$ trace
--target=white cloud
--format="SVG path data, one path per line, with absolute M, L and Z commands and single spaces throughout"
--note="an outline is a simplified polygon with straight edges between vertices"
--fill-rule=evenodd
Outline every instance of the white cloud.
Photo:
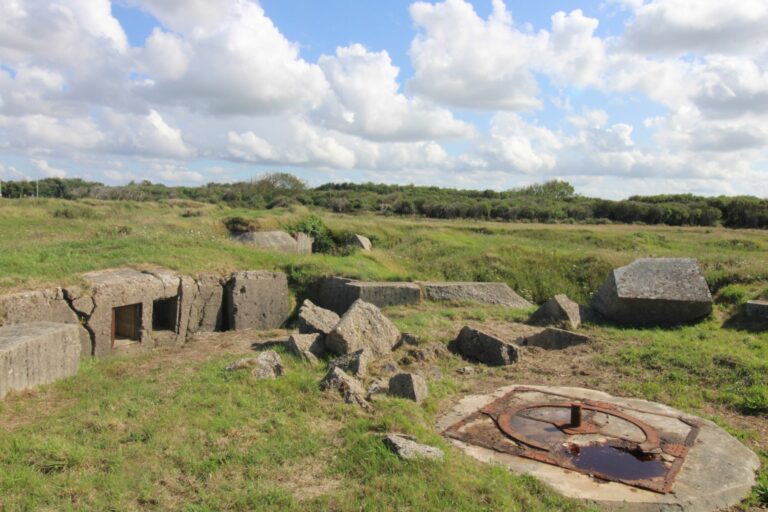
M 411 44 L 410 54 L 416 74 L 408 84 L 412 91 L 446 104 L 461 107 L 485 109 L 522 110 L 537 108 L 542 104 L 537 97 L 538 87 L 530 69 L 531 52 L 543 52 L 543 40 L 513 29 L 511 16 L 501 0 L 493 0 L 493 11 L 487 20 L 480 18 L 471 5 L 463 0 L 447 0 L 436 4 L 417 2 L 410 6 L 411 15 L 420 32 Z
M 106 149 L 119 153 L 134 154 L 138 156 L 150 156 L 176 158 L 182 158 L 192 156 L 194 152 L 184 142 L 180 129 L 169 126 L 157 111 L 151 109 L 147 115 L 139 115 L 125 114 L 110 110 L 105 110 L 105 118 L 111 132 L 105 142 Z
M 66 177 L 67 173 L 62 169 L 51 166 L 46 160 L 38 159 L 34 159 L 30 161 L 33 165 L 42 176 L 48 178 L 62 178 Z
M 763 0 L 741 0 L 728 2 L 721 0 L 653 0 L 647 3 L 635 5 L 635 18 L 630 21 L 626 29 L 625 38 L 630 48 L 643 53 L 682 54 L 693 52 L 710 53 L 747 53 L 764 48 L 768 42 L 768 4 Z
M 387 52 L 369 52 L 360 44 L 337 48 L 335 56 L 322 56 L 318 63 L 330 84 L 331 90 L 317 113 L 316 118 L 322 123 L 339 130 L 377 140 L 419 140 L 446 137 L 465 137 L 474 135 L 473 126 L 455 119 L 449 110 L 426 104 L 422 101 L 411 99 L 400 93 L 397 81 L 399 69 L 393 65 Z

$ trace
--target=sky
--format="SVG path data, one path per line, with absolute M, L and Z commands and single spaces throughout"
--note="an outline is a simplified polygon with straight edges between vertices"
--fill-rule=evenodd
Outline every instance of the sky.
M 557 179 L 569 181 L 582 194 L 613 199 L 640 194 L 681 193 L 768 196 L 768 0 L 557 0 L 533 2 L 520 0 L 367 1 L 341 0 L 3 0 L 0 4 L 0 180 L 76 177 L 113 184 L 144 180 L 181 186 L 247 180 L 266 172 L 288 171 L 314 185 L 339 181 L 399 183 L 502 190 Z

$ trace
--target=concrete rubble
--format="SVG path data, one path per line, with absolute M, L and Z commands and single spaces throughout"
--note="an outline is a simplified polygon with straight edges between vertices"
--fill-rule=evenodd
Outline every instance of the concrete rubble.
M 370 350 L 362 348 L 351 353 L 340 356 L 329 362 L 329 369 L 337 367 L 345 371 L 345 372 L 358 378 L 366 377 L 368 365 L 372 362 L 372 356 Z
M 401 459 L 406 460 L 429 459 L 428 460 L 440 461 L 444 459 L 444 453 L 441 449 L 426 445 L 417 443 L 413 437 L 400 434 L 388 434 L 383 438 L 383 442 Z
M 390 395 L 411 400 L 420 403 L 428 397 L 428 387 L 424 378 L 417 374 L 411 373 L 400 373 L 390 378 L 388 387 Z
M 394 324 L 382 314 L 377 306 L 358 299 L 342 317 L 336 327 L 325 339 L 326 350 L 338 355 L 348 354 L 363 348 L 370 350 L 372 357 L 379 357 L 391 352 L 400 340 L 400 332 Z
M 531 325 L 556 327 L 573 330 L 578 328 L 582 322 L 580 305 L 570 299 L 565 295 L 560 294 L 551 298 L 546 302 L 535 312 L 530 316 L 527 322 Z
M 321 382 L 320 387 L 322 391 L 334 390 L 339 392 L 345 402 L 359 406 L 365 409 L 370 409 L 371 405 L 366 399 L 366 392 L 362 385 L 358 380 L 344 372 L 341 368 L 333 367 L 327 373 Z
M 226 371 L 237 371 L 246 369 L 250 369 L 253 376 L 258 379 L 273 379 L 283 375 L 284 371 L 284 366 L 280 357 L 275 351 L 268 350 L 261 353 L 256 357 L 242 358 L 237 360 L 226 367 Z
M 339 315 L 330 310 L 322 308 L 316 305 L 307 298 L 302 304 L 299 310 L 298 317 L 298 328 L 300 333 L 304 334 L 315 333 L 319 333 L 323 335 L 328 335 L 338 323 L 340 319 Z
M 745 308 L 745 313 L 746 317 L 753 320 L 757 320 L 768 321 L 768 301 L 764 300 L 751 300 L 746 303 Z
M 318 362 L 318 358 L 323 356 L 325 352 L 324 339 L 322 334 L 316 333 L 310 334 L 292 334 L 289 338 L 285 348 L 290 352 L 307 361 L 314 363 Z
M 0 399 L 10 391 L 27 389 L 44 384 L 48 384 L 60 379 L 76 374 L 79 368 L 81 346 L 80 333 L 77 325 L 51 322 L 34 322 L 0 327 Z
M 454 341 L 449 346 L 450 350 L 466 358 L 492 366 L 500 366 L 512 364 L 518 361 L 521 356 L 520 347 L 514 343 L 471 327 L 465 326 Z
M 638 325 L 675 325 L 687 323 L 701 319 L 711 313 L 713 302 L 708 286 L 696 260 L 687 258 L 644 258 L 612 271 L 598 291 L 591 299 L 591 306 L 607 319 L 621 324 Z

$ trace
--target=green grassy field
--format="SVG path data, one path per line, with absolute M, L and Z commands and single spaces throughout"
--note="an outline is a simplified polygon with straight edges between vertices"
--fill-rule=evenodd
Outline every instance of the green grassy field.
M 283 354 L 288 369 L 285 378 L 257 383 L 244 373 L 224 372 L 226 364 L 248 352 L 255 333 L 213 335 L 176 350 L 160 350 L 138 356 L 87 361 L 75 377 L 40 389 L 9 395 L 0 405 L 0 508 L 6 510 L 561 510 L 583 510 L 585 506 L 561 498 L 536 481 L 477 463 L 448 447 L 433 428 L 436 417 L 462 395 L 511 382 L 587 386 L 618 394 L 657 400 L 717 421 L 768 461 L 768 333 L 754 331 L 738 317 L 741 302 L 768 293 L 768 239 L 765 231 L 664 227 L 512 224 L 320 214 L 331 229 L 355 231 L 372 237 L 377 248 L 369 254 L 289 256 L 257 251 L 229 241 L 220 220 L 235 215 L 259 218 L 263 226 L 284 227 L 309 214 L 303 209 L 254 212 L 186 202 L 157 203 L 20 201 L 0 201 L 0 286 L 5 292 L 77 281 L 79 272 L 121 265 L 159 264 L 187 273 L 255 268 L 286 270 L 296 290 L 316 276 L 333 273 L 368 279 L 504 280 L 532 301 L 540 302 L 558 292 L 584 301 L 611 268 L 642 256 L 691 256 L 699 258 L 718 301 L 713 316 L 700 324 L 671 329 L 629 329 L 589 324 L 582 329 L 596 341 L 585 350 L 528 358 L 518 365 L 460 376 L 455 369 L 468 363 L 452 356 L 436 363 L 444 377 L 430 382 L 430 397 L 422 406 L 389 397 L 377 401 L 374 413 L 365 413 L 316 388 L 324 369 Z M 420 335 L 424 342 L 447 342 L 466 322 L 497 325 L 524 319 L 527 313 L 492 307 L 431 304 L 385 311 L 402 329 Z M 378 434 L 392 430 L 405 432 L 448 450 L 445 463 L 401 462 L 384 448 Z M 742 509 L 768 504 L 768 473 L 762 472 L 759 485 Z

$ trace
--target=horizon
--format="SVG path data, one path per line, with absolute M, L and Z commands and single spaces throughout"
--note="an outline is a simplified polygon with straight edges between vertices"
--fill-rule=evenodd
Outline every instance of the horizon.
M 364 3 L 342 0 L 319 3 L 296 0 L 161 1 L 157 0 L 18 0 L 0 6 L 0 181 L 65 177 L 118 185 L 146 180 L 174 187 L 245 181 L 270 171 L 294 173 L 313 187 L 328 183 L 373 183 L 500 191 L 556 180 L 569 181 L 581 196 L 620 199 L 636 195 L 677 194 L 768 196 L 768 4 L 761 1 L 628 0 L 560 1 L 541 5 L 509 0 Z

